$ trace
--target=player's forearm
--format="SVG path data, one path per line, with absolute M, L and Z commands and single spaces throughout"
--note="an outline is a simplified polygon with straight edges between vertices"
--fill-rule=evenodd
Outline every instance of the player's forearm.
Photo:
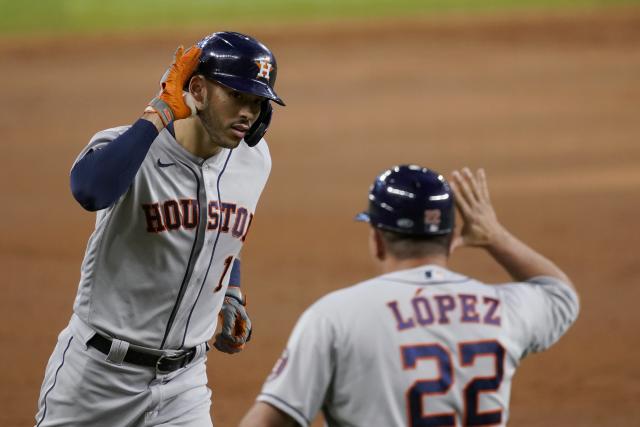
M 507 230 L 503 229 L 492 241 L 486 248 L 495 260 L 517 281 L 524 281 L 537 276 L 551 276 L 571 285 L 569 278 L 563 271 L 550 260 L 517 238 Z
M 156 127 L 151 121 L 140 119 L 133 126 L 105 147 L 98 150 L 91 151 L 76 163 L 72 169 L 70 179 L 71 190 L 76 200 L 87 210 L 94 211 L 106 208 L 116 201 L 129 188 L 149 149 L 158 134 Z
M 276 408 L 264 402 L 256 402 L 253 406 L 240 422 L 240 427 L 297 427 L 298 425 L 293 418 Z

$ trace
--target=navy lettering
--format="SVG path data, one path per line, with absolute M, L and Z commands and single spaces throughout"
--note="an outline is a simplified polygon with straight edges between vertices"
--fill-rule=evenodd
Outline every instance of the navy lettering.
M 483 322 L 486 324 L 490 324 L 500 326 L 501 324 L 501 320 L 500 316 L 496 313 L 498 308 L 500 304 L 500 301 L 496 299 L 488 297 L 484 297 L 483 301 L 486 305 L 490 305 L 484 317 Z
M 240 238 L 244 234 L 244 230 L 248 214 L 247 210 L 241 206 L 237 211 L 234 226 L 232 232 L 232 237 Z
M 458 295 L 460 301 L 461 307 L 461 322 L 474 322 L 474 323 L 479 321 L 479 315 L 476 311 L 476 307 L 477 299 L 476 295 L 462 294 Z
M 434 317 L 429 301 L 424 297 L 415 297 L 412 299 L 412 303 L 417 322 L 423 326 L 432 324 L 434 321 Z
M 165 231 L 162 219 L 162 215 L 158 203 L 151 204 L 143 204 L 142 207 L 145 213 L 146 220 L 147 224 L 147 231 L 154 233 Z
M 386 304 L 391 310 L 396 320 L 397 324 L 397 330 L 401 330 L 409 328 L 413 328 L 415 325 L 413 319 L 409 318 L 410 319 L 403 319 L 397 305 L 398 305 L 397 301 L 393 301 Z
M 229 226 L 231 214 L 235 213 L 236 209 L 236 204 L 230 203 L 225 203 L 221 203 L 222 223 L 220 231 L 227 233 L 229 230 Z
M 182 224 L 184 228 L 188 229 L 192 229 L 197 226 L 199 213 L 198 208 L 198 204 L 196 200 L 192 199 L 181 199 L 180 202 L 182 210 Z
M 252 212 L 249 216 L 249 221 L 243 237 L 242 238 L 243 243 L 245 241 L 252 223 L 253 218 L 254 216 Z
M 473 294 L 450 294 L 425 296 L 418 293 L 410 300 L 411 306 L 409 313 L 402 313 L 398 300 L 386 303 L 392 313 L 399 331 L 419 327 L 427 327 L 435 323 L 442 324 L 448 324 L 452 321 L 458 321 L 462 324 L 467 323 L 477 323 L 500 326 L 501 322 L 499 314 L 500 300 L 485 296 Z M 453 316 L 454 311 L 459 317 Z M 459 314 L 457 309 L 459 306 Z
M 439 318 L 438 322 L 441 324 L 446 324 L 450 323 L 449 319 L 447 316 L 447 312 L 453 311 L 455 308 L 455 301 L 453 297 L 448 295 L 439 295 L 434 297 L 436 301 L 438 308 Z
M 174 200 L 169 200 L 164 203 L 164 217 L 165 225 L 168 230 L 175 230 L 180 228 L 181 224 L 181 217 L 178 203 Z
M 208 211 L 209 221 L 207 225 L 207 229 L 209 230 L 213 230 L 217 229 L 219 223 L 218 202 L 216 201 L 210 201 L 208 207 Z
M 200 217 L 199 204 L 196 199 L 170 199 L 159 203 L 142 204 L 141 206 L 144 212 L 147 226 L 147 231 L 155 233 L 182 229 L 191 231 L 197 227 Z M 217 230 L 227 233 L 231 231 L 233 237 L 244 241 L 254 215 L 247 209 L 234 203 L 220 203 L 216 201 L 210 201 L 207 206 L 207 220 L 206 227 L 208 231 Z

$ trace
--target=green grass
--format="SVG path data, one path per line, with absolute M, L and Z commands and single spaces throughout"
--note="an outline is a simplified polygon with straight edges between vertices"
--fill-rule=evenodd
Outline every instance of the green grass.
M 508 9 L 597 8 L 611 5 L 640 4 L 640 0 L 171 0 L 0 0 L 0 34 L 50 33 L 55 32 L 86 33 L 116 30 L 137 30 L 170 27 L 174 28 L 215 23 L 217 25 L 238 22 L 290 22 L 325 19 L 382 17 L 389 16 L 408 16 L 447 12 L 461 12 L 482 13 Z

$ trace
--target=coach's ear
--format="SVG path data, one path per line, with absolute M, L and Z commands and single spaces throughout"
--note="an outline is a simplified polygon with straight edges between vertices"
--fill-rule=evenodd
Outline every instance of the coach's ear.
M 369 247 L 371 256 L 375 259 L 379 261 L 383 261 L 386 257 L 386 249 L 383 238 L 381 232 L 377 229 L 371 225 L 370 229 L 369 240 Z

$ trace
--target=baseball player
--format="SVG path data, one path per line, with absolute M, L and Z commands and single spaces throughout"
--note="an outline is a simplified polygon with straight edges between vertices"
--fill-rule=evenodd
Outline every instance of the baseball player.
M 357 218 L 370 223 L 370 250 L 384 274 L 377 277 L 327 295 L 308 308 L 299 320 L 282 355 L 265 383 L 256 403 L 241 422 L 241 426 L 308 426 L 322 407 L 328 426 L 503 426 L 508 422 L 511 381 L 521 359 L 530 353 L 544 350 L 557 341 L 577 317 L 579 306 L 577 295 L 568 278 L 557 266 L 516 238 L 498 222 L 490 201 L 484 171 L 473 174 L 467 169 L 453 174 L 452 188 L 439 173 L 418 166 L 397 166 L 386 171 L 377 178 L 369 193 L 369 208 Z M 460 244 L 484 248 L 515 280 L 511 283 L 491 286 L 447 269 L 448 258 L 453 245 Z M 463 219 L 461 237 L 454 243 L 454 198 Z
M 98 132 L 78 157 L 71 170 L 71 187 L 74 197 L 85 209 L 97 212 L 95 230 L 89 240 L 82 266 L 79 286 L 69 326 L 62 331 L 47 366 L 38 404 L 36 426 L 212 426 L 205 363 L 209 340 L 214 336 L 220 315 L 222 331 L 216 335 L 214 347 L 226 353 L 238 353 L 250 338 L 251 328 L 240 286 L 239 255 L 271 168 L 270 152 L 263 137 L 272 117 L 271 101 L 284 105 L 274 90 L 277 71 L 276 59 L 269 49 L 254 38 L 234 32 L 213 33 L 185 51 L 181 46 L 176 52 L 174 61 L 161 80 L 161 90 L 134 124 Z

